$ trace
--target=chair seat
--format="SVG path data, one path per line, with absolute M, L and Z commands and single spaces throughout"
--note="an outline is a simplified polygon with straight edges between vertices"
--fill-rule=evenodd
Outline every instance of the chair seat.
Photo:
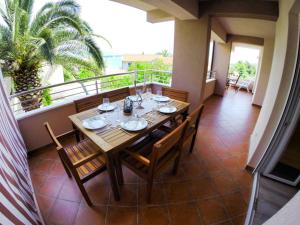
M 95 144 L 93 143 L 89 140 L 84 140 L 74 145 L 68 146 L 64 148 L 66 153 L 68 156 L 71 162 L 74 164 L 79 161 L 90 155 L 98 152 L 99 151 Z M 96 158 L 88 162 L 77 168 L 76 168 L 80 177 L 81 178 L 85 177 L 90 174 L 99 169 L 104 167 L 106 165 L 105 163 L 105 159 L 103 155 L 101 155 Z
M 161 130 L 155 130 L 150 135 L 140 139 L 127 148 L 129 151 L 140 154 L 141 155 L 150 160 L 150 158 L 152 151 L 153 144 L 159 140 L 167 133 Z M 148 167 L 143 164 L 128 154 L 129 153 L 124 152 L 121 156 L 124 163 L 139 170 L 144 173 L 147 173 Z
M 154 144 L 164 136 L 168 133 L 161 131 L 163 130 L 155 130 L 151 135 L 141 139 L 133 144 L 130 148 L 126 149 L 132 152 L 137 153 L 150 160 L 151 160 L 151 155 L 153 147 Z M 125 152 L 122 155 L 122 161 L 129 167 L 133 168 L 138 171 L 139 171 L 139 175 L 144 176 L 146 176 L 149 167 L 145 165 L 133 157 L 129 154 Z M 161 166 L 162 165 L 176 156 L 178 152 L 174 149 L 174 151 L 170 151 L 159 159 L 157 163 L 157 170 L 159 170 Z

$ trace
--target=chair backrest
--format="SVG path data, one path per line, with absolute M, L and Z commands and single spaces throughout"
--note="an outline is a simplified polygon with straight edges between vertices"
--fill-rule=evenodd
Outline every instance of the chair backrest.
M 63 148 L 61 144 L 58 140 L 53 131 L 49 123 L 47 122 L 45 122 L 44 125 L 53 142 L 56 144 L 57 148 Z
M 241 76 L 241 74 L 239 74 L 237 79 L 235 83 L 235 85 L 237 85 Z
M 188 98 L 189 92 L 185 91 L 172 88 L 168 87 L 162 87 L 162 95 L 167 96 L 173 99 L 185 102 L 189 101 L 188 100 Z
M 182 146 L 183 142 L 183 138 L 188 124 L 187 120 L 186 120 L 171 132 L 160 140 L 155 143 L 153 147 L 152 155 L 150 163 L 150 167 L 155 167 L 155 166 L 163 157 L 169 155 L 167 154 L 174 150 L 174 154 L 177 151 L 181 151 Z
M 108 93 L 103 93 L 103 97 L 108 98 L 109 98 L 110 102 L 112 102 L 124 99 L 128 96 L 130 95 L 130 91 L 129 87 L 124 87 L 126 88 L 117 89 L 112 91 L 106 92 Z
M 199 106 L 188 115 L 187 120 L 188 122 L 187 131 L 190 129 L 194 129 L 197 130 L 204 107 L 203 103 L 202 105 Z M 187 132 L 186 133 L 188 135 L 191 133 Z M 185 138 L 187 137 L 186 135 Z
M 204 107 L 203 103 L 202 105 L 199 106 L 189 114 L 187 118 L 188 122 L 188 127 L 194 126 L 193 127 L 197 128 L 203 111 Z
M 77 113 L 94 108 L 101 104 L 102 104 L 103 100 L 103 96 L 102 94 L 99 94 L 90 96 L 77 100 L 74 101 L 74 102 L 76 110 Z
M 60 157 L 60 159 L 66 163 L 69 167 L 70 169 L 72 166 L 72 164 L 65 151 L 63 147 L 55 135 L 49 123 L 47 122 L 45 122 L 44 125 L 52 140 L 56 145 L 56 148 Z

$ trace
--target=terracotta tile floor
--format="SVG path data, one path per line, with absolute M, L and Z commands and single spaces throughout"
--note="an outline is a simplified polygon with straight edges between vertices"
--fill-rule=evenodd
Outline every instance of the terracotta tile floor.
M 148 205 L 145 200 L 145 183 L 139 179 L 128 170 L 124 169 L 125 183 L 121 190 L 121 202 L 115 202 L 112 197 L 109 181 L 106 172 L 85 183 L 87 191 L 95 206 L 94 208 L 89 208 L 83 199 L 74 181 L 67 177 L 53 147 L 47 147 L 30 156 L 29 162 L 33 182 L 42 213 L 47 224 L 110 225 L 129 225 L 138 224 L 161 225 L 170 224 L 175 225 L 242 224 L 245 216 L 252 179 L 249 173 L 244 170 L 247 154 L 247 148 L 250 135 L 259 113 L 259 109 L 251 105 L 252 95 L 245 92 L 235 93 L 229 90 L 223 98 L 215 96 L 211 97 L 206 103 L 205 110 L 200 125 L 194 152 L 190 155 L 185 151 L 182 161 L 181 167 L 177 176 L 172 176 L 169 169 L 156 180 L 153 192 L 152 204 Z M 65 143 L 69 143 L 74 140 L 66 139 Z

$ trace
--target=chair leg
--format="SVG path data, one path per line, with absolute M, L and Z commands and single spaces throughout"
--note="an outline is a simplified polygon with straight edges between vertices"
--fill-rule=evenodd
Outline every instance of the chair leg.
M 196 134 L 195 134 L 192 139 L 192 140 L 189 151 L 190 155 L 193 151 L 194 147 L 196 138 Z
M 93 205 L 83 185 L 79 180 L 78 182 L 76 178 L 76 182 L 86 202 L 89 206 L 93 206 Z
M 117 155 L 115 165 L 116 163 L 115 167 L 116 165 L 116 172 L 118 180 L 119 185 L 123 185 L 124 183 L 124 178 L 123 173 L 122 166 L 121 162 L 120 157 L 121 156 Z
M 71 172 L 70 171 L 64 162 L 61 156 L 59 154 L 59 156 L 61 160 L 61 162 L 69 178 L 72 178 Z
M 72 126 L 75 131 L 75 136 L 77 143 L 80 142 L 80 132 L 74 124 L 72 124 Z
M 172 175 L 176 175 L 178 171 L 180 159 L 180 155 L 178 156 L 177 156 L 174 162 L 173 169 L 172 173 L 174 174 Z
M 152 178 L 148 180 L 147 185 L 147 201 L 150 205 L 151 201 L 152 192 L 153 182 L 153 178 Z

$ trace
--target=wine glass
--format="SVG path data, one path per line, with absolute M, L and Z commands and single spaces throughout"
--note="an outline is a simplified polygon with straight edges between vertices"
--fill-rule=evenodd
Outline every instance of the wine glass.
M 121 107 L 118 103 L 116 106 L 116 111 L 115 109 L 116 113 L 116 121 L 117 127 L 121 122 Z
M 146 91 L 148 100 L 149 99 L 151 99 L 152 93 L 152 89 L 151 88 L 147 88 Z

